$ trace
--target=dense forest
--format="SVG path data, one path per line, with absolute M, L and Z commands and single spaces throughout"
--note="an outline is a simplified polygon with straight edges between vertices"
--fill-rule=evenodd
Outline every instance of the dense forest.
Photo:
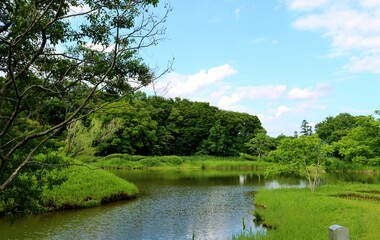
M 147 97 L 144 93 L 138 92 L 127 99 L 110 105 L 85 119 L 76 122 L 70 126 L 67 132 L 67 153 L 72 156 L 90 153 L 99 156 L 103 156 L 115 153 L 120 153 L 142 155 L 154 155 L 158 156 L 165 155 L 176 155 L 185 156 L 194 155 L 237 156 L 242 152 L 246 152 L 248 148 L 245 144 L 263 129 L 258 118 L 249 114 L 222 110 L 203 102 L 192 102 L 186 99 L 167 99 L 160 97 Z
M 294 158 L 299 154 L 311 158 L 318 156 L 324 156 L 323 165 L 333 168 L 343 167 L 345 163 L 369 166 L 380 166 L 380 121 L 372 116 L 353 116 L 347 113 L 343 113 L 333 117 L 329 117 L 316 125 L 314 131 L 305 119 L 301 122 L 299 131 L 295 131 L 294 136 L 288 136 L 280 135 L 275 138 L 267 135 L 258 118 L 249 114 L 222 110 L 203 102 L 193 102 L 186 99 L 169 99 L 161 97 L 148 96 L 140 91 L 120 102 L 114 103 L 85 119 L 80 120 L 72 124 L 62 135 L 66 140 L 66 154 L 71 156 L 84 155 L 104 156 L 115 153 L 121 153 L 133 155 L 156 156 L 172 155 L 187 156 L 195 155 L 232 156 L 255 157 L 259 160 L 281 162 L 285 157 Z M 311 148 L 306 152 L 296 152 L 301 149 L 305 150 L 309 144 Z

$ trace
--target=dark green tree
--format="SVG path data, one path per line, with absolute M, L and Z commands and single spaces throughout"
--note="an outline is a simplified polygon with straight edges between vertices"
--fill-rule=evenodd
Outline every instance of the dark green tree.
M 179 155 L 194 155 L 198 151 L 203 140 L 208 138 L 209 134 L 211 128 L 215 122 L 215 116 L 218 111 L 216 107 L 211 107 L 208 103 L 200 102 L 191 102 L 185 99 L 178 102 L 177 108 L 181 114 L 182 120 L 178 126 L 179 127 L 179 131 L 176 137 L 176 144 L 175 153 Z
M 316 124 L 315 129 L 316 132 L 321 139 L 326 142 L 330 144 L 338 141 L 343 137 L 347 135 L 351 130 L 353 128 L 356 126 L 356 122 L 355 117 L 347 113 L 342 113 L 334 117 L 328 117 L 320 123 Z
M 263 129 L 261 125 L 260 120 L 255 116 L 250 115 L 246 113 L 233 112 L 229 111 L 225 111 L 221 110 L 216 116 L 216 121 L 210 130 L 208 138 L 202 144 L 201 152 L 206 153 L 211 155 L 222 156 L 238 156 L 242 152 L 247 152 L 248 147 L 245 144 L 251 140 L 259 131 Z
M 308 136 L 312 135 L 312 126 L 309 125 L 308 121 L 304 120 L 303 120 L 300 129 L 301 127 L 300 135 L 304 136 Z

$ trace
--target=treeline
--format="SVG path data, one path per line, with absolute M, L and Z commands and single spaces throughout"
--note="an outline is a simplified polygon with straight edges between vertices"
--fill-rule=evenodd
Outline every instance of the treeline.
M 272 138 L 263 134 L 259 134 L 251 140 L 249 144 L 252 154 L 264 156 L 265 160 L 287 164 L 288 166 L 293 164 L 308 165 L 323 165 L 328 169 L 345 169 L 348 167 L 363 166 L 369 166 L 373 167 L 380 166 L 380 119 L 371 116 L 353 116 L 347 113 L 343 113 L 333 117 L 327 117 L 323 122 L 316 124 L 314 132 L 305 119 L 300 126 L 300 132 L 295 132 L 294 136 L 288 137 L 281 135 L 276 138 Z M 376 115 L 380 113 L 379 111 L 375 111 Z
M 196 155 L 237 156 L 242 152 L 247 152 L 249 147 L 245 144 L 259 132 L 263 130 L 260 120 L 255 116 L 243 113 L 221 110 L 204 102 L 193 102 L 186 99 L 175 98 L 175 99 L 152 96 L 139 92 L 126 99 L 109 105 L 96 113 L 83 120 L 78 121 L 70 125 L 67 132 L 66 153 L 72 156 L 93 154 L 99 156 L 104 156 L 115 153 L 119 153 L 149 156 L 175 155 L 184 156 Z
M 346 162 L 358 163 L 363 165 L 376 166 L 380 166 L 380 119 L 376 119 L 372 116 L 354 116 L 344 113 L 334 117 L 328 117 L 322 122 L 316 125 L 316 133 L 324 143 L 328 145 L 328 152 L 329 156 L 333 157 Z M 380 114 L 377 110 L 376 114 Z
M 203 155 L 224 156 L 240 156 L 250 159 L 255 159 L 276 162 L 281 162 L 287 157 L 289 162 L 297 158 L 323 156 L 323 164 L 327 167 L 335 168 L 344 167 L 344 163 L 351 163 L 369 166 L 380 166 L 380 120 L 372 116 L 354 116 L 344 112 L 334 117 L 329 117 L 316 125 L 314 131 L 305 119 L 301 122 L 299 131 L 295 131 L 294 136 L 287 136 L 281 135 L 275 138 L 268 136 L 257 117 L 244 113 L 221 110 L 205 102 L 195 102 L 179 98 L 166 98 L 154 96 L 148 96 L 144 93 L 138 92 L 121 101 L 113 103 L 86 118 L 71 124 L 63 136 L 66 140 L 65 147 L 66 155 L 72 156 L 85 155 L 105 156 L 116 153 L 135 155 L 154 156 L 176 155 L 181 156 Z

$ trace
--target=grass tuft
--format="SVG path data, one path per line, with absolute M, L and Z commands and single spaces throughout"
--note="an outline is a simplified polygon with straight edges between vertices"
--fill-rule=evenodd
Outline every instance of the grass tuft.
M 44 199 L 43 204 L 47 210 L 58 210 L 74 208 L 83 208 L 97 206 L 107 202 L 135 197 L 138 192 L 138 190 L 136 186 L 124 180 L 109 172 L 100 169 L 96 170 L 92 170 L 85 167 L 77 166 L 72 166 L 58 173 L 67 176 L 67 181 L 58 186 L 54 186 L 52 190 L 46 189 L 44 192 Z

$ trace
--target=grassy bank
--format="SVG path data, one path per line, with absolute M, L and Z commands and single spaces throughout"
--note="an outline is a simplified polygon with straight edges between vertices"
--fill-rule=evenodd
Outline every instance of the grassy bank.
M 380 235 L 380 229 L 378 225 L 380 221 L 380 185 L 354 184 L 343 184 L 341 185 L 328 185 L 318 188 L 315 194 L 311 194 L 309 189 L 289 189 L 267 190 L 260 190 L 255 197 L 256 206 L 255 215 L 256 219 L 262 219 L 264 224 L 273 229 L 267 231 L 266 236 L 258 236 L 256 239 L 310 239 L 327 239 L 328 227 L 334 224 L 338 224 L 347 227 L 349 230 L 351 240 L 376 240 Z M 255 239 L 252 235 L 246 234 L 236 239 Z
M 222 157 L 206 156 L 137 156 L 122 154 L 113 154 L 106 157 L 92 159 L 88 161 L 92 166 L 102 168 L 122 168 L 143 169 L 148 168 L 152 169 L 173 168 L 189 169 L 193 168 L 198 169 L 200 168 L 205 169 L 252 169 L 269 166 L 272 163 L 261 162 L 248 160 L 238 157 L 230 157 L 226 158 Z
M 138 192 L 138 190 L 136 186 L 106 171 L 100 169 L 94 170 L 80 166 L 72 166 L 57 173 L 67 177 L 67 180 L 62 184 L 50 190 L 46 189 L 43 194 L 43 201 L 42 206 L 51 211 L 72 208 L 79 208 L 97 206 L 107 202 L 112 201 L 131 198 L 135 197 Z

